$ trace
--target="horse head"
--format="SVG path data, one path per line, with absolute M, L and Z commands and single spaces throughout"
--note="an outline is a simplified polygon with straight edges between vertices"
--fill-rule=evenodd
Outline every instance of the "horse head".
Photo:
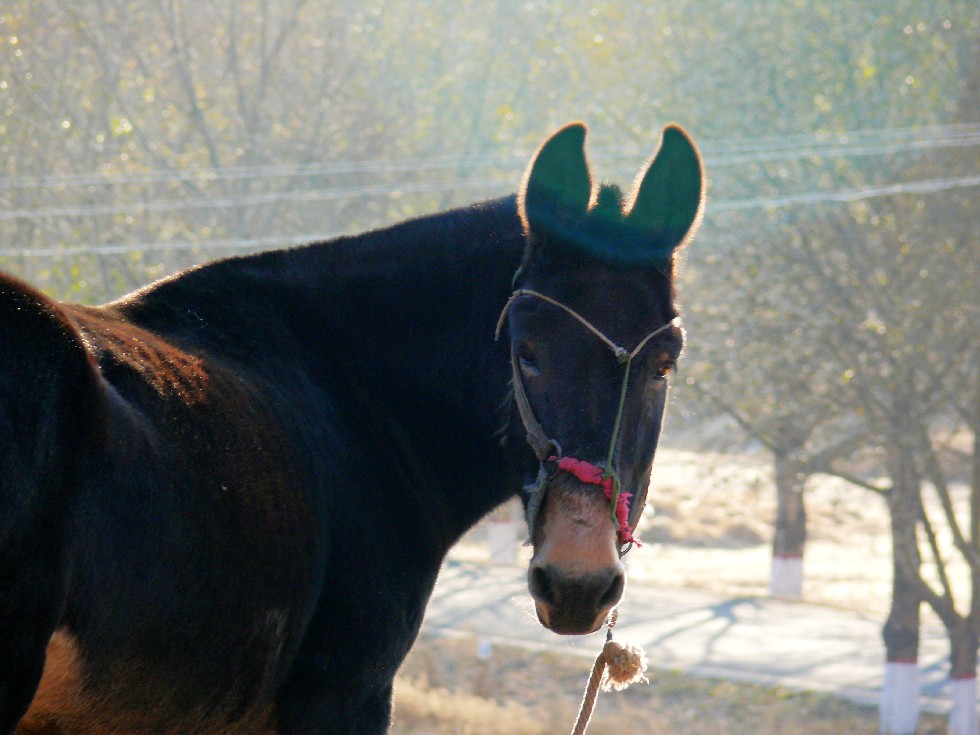
M 498 330 L 508 322 L 514 398 L 509 445 L 530 444 L 536 459 L 524 462 L 522 495 L 534 551 L 529 570 L 529 586 L 541 624 L 560 634 L 581 634 L 597 630 L 622 596 L 626 581 L 621 556 L 635 540 L 632 535 L 641 514 L 664 413 L 668 375 L 682 351 L 683 334 L 673 299 L 674 255 L 694 233 L 703 209 L 703 181 L 699 153 L 682 128 L 667 126 L 659 148 L 627 197 L 614 185 L 594 185 L 585 154 L 585 126 L 573 123 L 552 135 L 531 160 L 518 195 L 518 209 L 527 241 L 522 263 L 514 279 L 515 290 L 501 316 Z

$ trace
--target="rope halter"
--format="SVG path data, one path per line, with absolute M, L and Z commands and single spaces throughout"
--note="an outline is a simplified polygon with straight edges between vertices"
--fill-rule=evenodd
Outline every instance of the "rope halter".
M 632 361 L 654 337 L 682 323 L 678 316 L 644 336 L 631 351 L 613 341 L 587 319 L 570 307 L 546 295 L 532 289 L 519 289 L 514 291 L 504 306 L 496 324 L 495 340 L 499 340 L 503 325 L 514 302 L 524 296 L 540 299 L 565 311 L 609 348 L 618 361 L 625 366 L 618 405 L 605 467 L 601 468 L 573 458 L 563 458 L 560 444 L 546 434 L 529 401 L 513 348 L 511 354 L 512 380 L 515 400 L 526 432 L 527 439 L 541 465 L 536 480 L 524 488 L 528 494 L 527 519 L 529 530 L 533 532 L 535 520 L 540 507 L 547 474 L 545 462 L 568 472 L 572 466 L 592 470 L 589 482 L 602 486 L 610 502 L 612 520 L 618 529 L 621 544 L 626 545 L 635 542 L 632 531 L 639 519 L 630 517 L 636 509 L 630 509 L 628 502 L 630 494 L 621 492 L 621 482 L 613 467 L 614 452 L 618 443 Z M 582 472 L 573 472 L 581 480 Z

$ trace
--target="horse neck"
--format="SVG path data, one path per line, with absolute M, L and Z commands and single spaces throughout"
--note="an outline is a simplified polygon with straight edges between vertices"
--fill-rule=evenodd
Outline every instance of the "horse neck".
M 306 288 L 322 319 L 319 350 L 325 369 L 341 374 L 353 412 L 365 418 L 365 431 L 381 438 L 383 454 L 400 454 L 399 467 L 411 467 L 412 494 L 429 493 L 428 502 L 448 519 L 448 536 L 457 536 L 513 491 L 507 487 L 503 451 L 496 435 L 505 422 L 510 372 L 506 344 L 494 342 L 494 324 L 511 290 L 512 279 L 524 247 L 512 198 L 480 207 L 418 220 L 360 237 L 328 243 L 308 253 L 322 262 L 303 271 L 315 275 Z

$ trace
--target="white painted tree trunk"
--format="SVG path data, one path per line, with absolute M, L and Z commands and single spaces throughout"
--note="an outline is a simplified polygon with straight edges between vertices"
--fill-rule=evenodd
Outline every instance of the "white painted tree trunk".
M 769 583 L 769 595 L 773 597 L 797 600 L 803 599 L 803 559 L 801 555 L 773 555 L 771 561 L 771 569 Z
M 948 725 L 948 735 L 980 735 L 978 730 L 976 677 L 950 679 L 950 686 L 951 708 Z
M 919 703 L 920 677 L 917 663 L 907 662 L 886 662 L 885 667 L 885 676 L 880 705 L 880 732 L 889 735 L 912 735 L 916 729 L 919 717 Z

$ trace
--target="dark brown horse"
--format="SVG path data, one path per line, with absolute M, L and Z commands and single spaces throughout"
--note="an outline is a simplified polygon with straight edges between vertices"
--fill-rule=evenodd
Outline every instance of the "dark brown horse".
M 350 238 L 207 264 L 98 308 L 57 303 L 11 277 L 0 278 L 0 733 L 383 734 L 389 725 L 392 681 L 417 632 L 441 563 L 452 544 L 489 510 L 517 493 L 525 500 L 535 550 L 528 581 L 543 625 L 563 634 L 594 631 L 623 594 L 621 552 L 635 529 L 659 434 L 669 371 L 682 349 L 672 284 L 674 254 L 695 228 L 703 201 L 698 153 L 680 128 L 667 127 L 660 150 L 629 196 L 592 182 L 584 154 L 585 127 L 571 124 L 548 140 L 532 161 L 518 195 Z

